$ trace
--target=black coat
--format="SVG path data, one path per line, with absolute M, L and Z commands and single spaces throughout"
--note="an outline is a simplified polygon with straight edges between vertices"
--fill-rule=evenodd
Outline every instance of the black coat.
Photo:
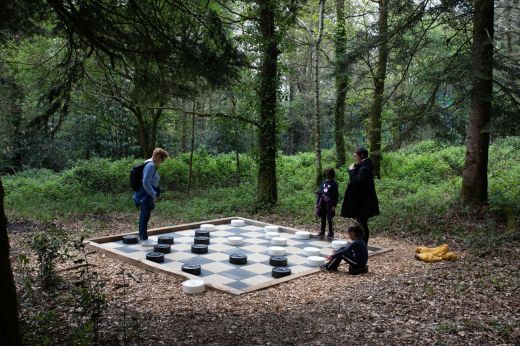
M 375 188 L 373 172 L 373 165 L 370 159 L 368 158 L 357 164 L 355 164 L 353 169 L 349 171 L 350 179 L 344 197 L 344 199 L 341 211 L 341 216 L 352 218 L 368 218 L 379 214 L 379 206 Z

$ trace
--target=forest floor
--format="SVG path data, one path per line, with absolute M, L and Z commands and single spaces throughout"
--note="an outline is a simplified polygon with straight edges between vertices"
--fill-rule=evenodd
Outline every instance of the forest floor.
M 457 262 L 422 263 L 414 259 L 415 246 L 439 244 L 413 244 L 411 240 L 372 236 L 371 245 L 394 250 L 369 259 L 370 272 L 366 275 L 348 276 L 343 266 L 340 273 L 317 273 L 237 297 L 214 290 L 193 296 L 182 293 L 181 279 L 165 274 L 149 272 L 97 253 L 89 255 L 90 273 L 97 273 L 98 279 L 90 282 L 91 290 L 103 294 L 104 301 L 99 319 L 99 343 L 104 345 L 117 344 L 219 344 L 341 344 L 348 342 L 359 344 L 512 344 L 520 345 L 520 239 L 512 238 L 509 244 L 492 249 L 491 253 L 481 258 L 455 244 L 448 244 L 461 256 Z M 43 291 L 36 280 L 25 286 L 28 276 L 34 275 L 36 261 L 26 244 L 32 232 L 42 226 L 18 220 L 10 223 L 8 228 L 11 245 L 11 252 L 20 302 L 21 315 L 28 337 L 39 341 L 51 339 L 51 344 L 70 344 L 82 339 L 77 327 L 83 324 L 88 313 L 88 306 L 79 304 L 74 288 L 80 286 L 80 269 L 59 272 L 61 279 L 53 291 Z M 70 221 L 59 225 L 75 236 L 86 228 L 94 229 L 92 236 L 126 233 L 134 227 L 127 216 L 112 216 L 95 221 Z M 173 225 L 181 222 L 152 217 L 151 226 Z M 263 216 L 256 219 L 281 225 L 285 224 L 280 216 Z M 29 265 L 22 266 L 19 259 L 23 253 L 30 258 Z M 71 259 L 59 264 L 59 268 L 71 268 L 74 264 Z M 292 227 L 314 231 L 312 225 L 300 225 L 292 223 Z M 102 283 L 98 290 L 92 283 Z M 340 221 L 337 229 L 344 229 Z M 347 238 L 341 232 L 338 237 Z

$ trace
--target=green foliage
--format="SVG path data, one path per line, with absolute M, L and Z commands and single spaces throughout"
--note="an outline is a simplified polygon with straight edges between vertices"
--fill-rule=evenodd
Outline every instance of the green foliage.
M 52 227 L 48 229 L 34 234 L 29 243 L 30 248 L 36 253 L 39 267 L 39 276 L 41 281 L 42 287 L 46 289 L 52 287 L 56 282 L 57 277 L 55 271 L 55 262 L 60 259 L 62 259 L 68 254 L 67 247 L 67 236 L 64 231 L 56 227 Z

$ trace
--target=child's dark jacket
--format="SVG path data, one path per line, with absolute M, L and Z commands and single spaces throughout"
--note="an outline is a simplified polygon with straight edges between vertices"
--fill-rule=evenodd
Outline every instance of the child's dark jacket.
M 328 214 L 333 216 L 332 207 L 336 207 L 338 202 L 339 196 L 338 184 L 333 180 L 324 180 L 320 185 L 320 187 L 317 193 L 317 199 L 316 203 L 317 207 L 316 210 L 317 216 Z
M 332 255 L 332 258 L 336 258 L 340 256 L 347 258 L 361 267 L 366 265 L 368 261 L 368 249 L 366 243 L 363 239 L 357 239 L 352 242 L 346 246 L 339 249 Z

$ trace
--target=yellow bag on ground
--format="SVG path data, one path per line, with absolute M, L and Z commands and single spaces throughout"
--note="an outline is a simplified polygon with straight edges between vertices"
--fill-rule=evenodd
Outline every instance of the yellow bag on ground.
M 422 261 L 429 263 L 438 262 L 444 260 L 455 261 L 458 259 L 458 255 L 453 252 L 449 252 L 448 244 L 442 244 L 442 245 L 435 247 L 430 248 L 426 247 L 417 247 L 415 252 L 416 252 L 415 258 Z

